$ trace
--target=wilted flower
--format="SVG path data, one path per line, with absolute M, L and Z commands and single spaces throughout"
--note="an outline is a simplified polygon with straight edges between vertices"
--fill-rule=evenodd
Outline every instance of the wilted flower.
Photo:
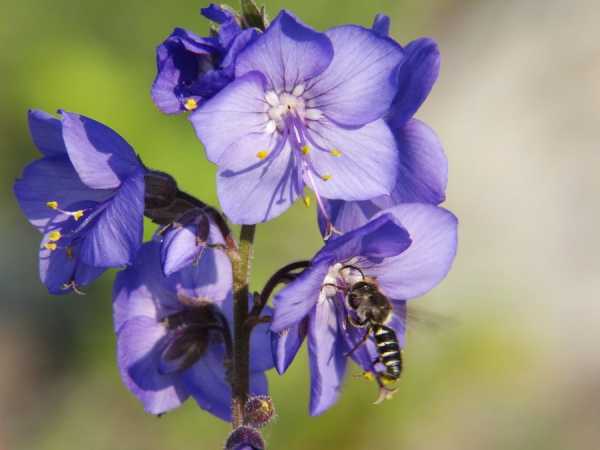
M 259 35 L 257 29 L 242 29 L 235 15 L 229 10 L 214 4 L 201 10 L 204 16 L 220 25 L 217 36 L 200 37 L 189 31 L 177 27 L 172 33 L 157 49 L 157 74 L 152 89 L 152 98 L 159 109 L 164 113 L 171 114 L 194 110 L 203 101 L 213 96 L 234 79 L 234 64 L 237 54 Z
M 40 277 L 51 293 L 58 294 L 87 285 L 109 267 L 116 267 L 131 263 L 142 241 L 144 202 L 144 169 L 133 150 L 119 135 L 107 127 L 93 120 L 77 114 L 62 112 L 62 120 L 58 120 L 43 111 L 29 111 L 29 126 L 34 143 L 43 154 L 42 158 L 29 164 L 14 185 L 15 196 L 29 221 L 44 235 L 40 252 Z
M 347 353 L 356 348 L 351 357 L 366 371 L 380 377 L 384 369 L 377 360 L 378 355 L 371 337 L 363 346 L 358 345 L 366 330 L 357 326 L 357 310 L 348 304 L 348 292 L 360 281 L 369 281 L 390 301 L 391 313 L 386 326 L 393 330 L 401 346 L 404 333 L 404 301 L 423 295 L 441 281 L 449 270 L 456 251 L 456 218 L 445 209 L 425 204 L 404 204 L 383 211 L 365 225 L 342 236 L 330 239 L 312 260 L 309 268 L 276 295 L 272 331 L 277 334 L 273 342 L 277 369 L 280 373 L 286 370 L 307 334 L 311 376 L 310 413 L 314 415 L 322 413 L 335 402 L 345 373 Z
M 142 402 L 146 411 L 153 414 L 162 414 L 179 406 L 191 395 L 202 408 L 224 420 L 231 420 L 231 390 L 228 372 L 230 365 L 232 308 L 231 289 L 232 283 L 231 268 L 225 269 L 229 262 L 223 251 L 207 251 L 198 262 L 168 277 L 164 276 L 160 261 L 160 243 L 155 241 L 144 244 L 134 264 L 116 276 L 114 291 L 114 327 L 117 334 L 118 363 L 124 383 Z M 274 367 L 266 325 L 259 325 L 254 330 L 251 341 L 251 367 L 250 392 L 255 395 L 267 395 L 267 381 L 263 372 Z
M 208 159 L 219 166 L 217 183 L 219 199 L 226 215 L 237 223 L 252 224 L 268 220 L 284 212 L 302 193 L 305 185 L 315 192 L 319 202 L 321 197 L 348 200 L 365 200 L 390 193 L 395 184 L 398 153 L 393 135 L 382 117 L 388 112 L 398 88 L 397 69 L 405 57 L 401 47 L 388 38 L 381 37 L 375 31 L 352 25 L 340 26 L 321 33 L 305 25 L 288 12 L 282 11 L 264 33 L 238 55 L 235 70 L 236 79 L 209 101 L 203 103 L 190 117 L 198 136 L 205 146 Z

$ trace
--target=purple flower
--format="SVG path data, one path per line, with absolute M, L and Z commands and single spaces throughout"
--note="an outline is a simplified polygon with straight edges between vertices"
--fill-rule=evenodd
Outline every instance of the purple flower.
M 198 262 L 206 253 L 214 252 L 216 247 L 225 246 L 225 241 L 218 227 L 206 212 L 200 209 L 193 209 L 186 213 L 176 221 L 161 231 L 162 242 L 161 251 L 161 262 L 164 273 L 168 276 Z
M 370 30 L 354 25 L 340 26 L 321 33 L 305 25 L 289 13 L 283 10 L 264 33 L 238 55 L 235 67 L 235 80 L 210 100 L 202 104 L 190 117 L 198 136 L 205 146 L 208 159 L 219 166 L 217 182 L 219 199 L 226 215 L 236 223 L 251 224 L 269 220 L 284 212 L 302 193 L 305 185 L 315 191 L 319 202 L 321 197 L 351 201 L 364 200 L 390 193 L 396 181 L 397 150 L 393 135 L 382 117 L 387 113 L 398 89 L 397 69 L 405 56 L 400 46 Z
M 383 211 L 362 227 L 341 236 L 330 239 L 311 261 L 311 267 L 276 295 L 272 331 L 278 333 L 273 343 L 277 369 L 281 373 L 285 371 L 295 356 L 305 336 L 307 335 L 311 375 L 310 414 L 315 415 L 322 413 L 336 401 L 345 372 L 347 353 L 359 343 L 366 329 L 354 326 L 357 311 L 349 306 L 347 295 L 352 287 L 360 281 L 370 280 L 389 301 L 393 309 L 390 320 L 386 325 L 393 330 L 401 346 L 403 345 L 405 310 L 405 301 L 425 294 L 442 280 L 449 270 L 455 254 L 457 241 L 457 219 L 449 212 L 436 206 L 424 204 L 403 204 Z M 352 353 L 352 358 L 367 372 L 380 376 L 383 368 L 373 362 L 378 358 L 372 338 Z
M 42 158 L 31 163 L 24 169 L 23 176 L 15 182 L 14 192 L 21 208 L 28 219 L 43 235 L 40 257 L 40 274 L 42 281 L 51 293 L 60 294 L 88 284 L 98 277 L 107 267 L 116 267 L 131 263 L 142 241 L 144 202 L 144 169 L 133 150 L 119 135 L 107 127 L 91 119 L 73 113 L 63 112 L 61 121 L 43 111 L 29 111 L 29 126 L 34 143 L 43 154 Z
M 229 261 L 223 251 L 208 249 L 198 263 L 168 277 L 164 276 L 161 266 L 160 243 L 152 241 L 142 247 L 134 264 L 117 275 L 113 296 L 114 327 L 117 334 L 118 363 L 124 384 L 142 403 L 146 411 L 153 414 L 162 414 L 179 406 L 191 395 L 202 408 L 224 420 L 230 420 L 231 391 L 228 375 L 232 315 L 231 272 Z M 263 372 L 273 367 L 268 330 L 265 325 L 255 327 L 251 340 L 251 369 L 250 390 L 253 395 L 267 395 L 267 381 Z
M 203 9 L 201 14 L 220 25 L 218 36 L 200 37 L 184 29 L 176 28 L 172 33 L 157 49 L 157 73 L 152 89 L 152 98 L 159 109 L 164 113 L 171 114 L 194 110 L 203 101 L 212 97 L 234 79 L 234 62 L 239 52 L 258 36 L 258 31 L 254 29 L 242 30 L 234 14 L 226 9 L 213 4 Z
M 439 204 L 444 201 L 448 174 L 447 160 L 440 142 L 433 130 L 424 123 L 412 117 L 427 97 L 439 75 L 440 56 L 437 44 L 429 38 L 422 38 L 411 42 L 404 48 L 405 59 L 398 73 L 398 88 L 393 102 L 385 118 L 394 135 L 398 151 L 397 178 L 395 187 L 390 194 L 358 202 L 347 202 L 336 200 L 323 200 L 324 209 L 319 211 L 319 221 L 322 233 L 327 236 L 331 232 L 330 225 L 342 233 L 362 225 L 377 212 L 400 203 L 424 203 Z M 385 37 L 389 34 L 389 17 L 378 14 L 374 21 L 373 30 Z

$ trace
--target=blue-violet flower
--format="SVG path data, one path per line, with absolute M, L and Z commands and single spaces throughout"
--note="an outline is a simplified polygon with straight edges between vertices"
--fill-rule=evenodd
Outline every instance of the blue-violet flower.
M 390 39 L 368 29 L 352 25 L 340 26 L 321 33 L 302 23 L 288 12 L 282 11 L 261 36 L 238 55 L 235 67 L 235 80 L 190 115 L 197 134 L 205 146 L 208 159 L 219 166 L 217 181 L 218 195 L 225 214 L 235 223 L 252 224 L 269 220 L 283 213 L 303 192 L 305 185 L 313 189 L 320 203 L 321 197 L 351 201 L 368 199 L 390 193 L 395 184 L 398 153 L 393 135 L 383 117 L 389 110 L 398 88 L 397 71 L 404 57 L 403 49 Z
M 51 293 L 61 294 L 89 284 L 107 268 L 130 264 L 142 243 L 144 203 L 144 168 L 127 142 L 111 129 L 89 118 L 72 113 L 62 112 L 62 119 L 58 120 L 45 112 L 33 110 L 29 112 L 29 127 L 34 142 L 44 157 L 26 166 L 21 178 L 15 182 L 14 192 L 21 208 L 28 219 L 43 235 L 39 258 L 41 279 Z
M 295 356 L 305 336 L 307 336 L 311 376 L 310 414 L 315 415 L 322 413 L 336 401 L 345 374 L 347 355 L 359 343 L 365 328 L 359 328 L 349 319 L 355 312 L 348 304 L 347 295 L 351 287 L 360 281 L 370 280 L 390 302 L 393 308 L 388 325 L 394 331 L 401 347 L 403 346 L 405 310 L 405 301 L 425 294 L 445 277 L 454 258 L 457 244 L 456 219 L 450 212 L 436 206 L 425 204 L 402 204 L 381 212 L 365 225 L 341 236 L 331 238 L 312 260 L 309 268 L 276 295 L 272 330 L 275 334 L 273 344 L 277 370 L 281 373 L 285 371 Z M 371 336 L 367 342 L 351 354 L 353 360 L 361 366 L 365 372 L 380 375 L 383 369 L 375 362 L 378 355 Z

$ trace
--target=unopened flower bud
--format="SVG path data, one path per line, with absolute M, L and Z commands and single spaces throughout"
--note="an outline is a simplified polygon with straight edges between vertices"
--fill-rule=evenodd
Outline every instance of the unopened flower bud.
M 272 400 L 269 396 L 261 396 L 250 397 L 245 404 L 244 411 L 246 424 L 256 428 L 260 428 L 265 426 L 273 419 L 275 412 Z
M 264 442 L 259 432 L 254 428 L 247 426 L 240 426 L 231 433 L 227 440 L 224 450 L 264 450 L 265 447 Z

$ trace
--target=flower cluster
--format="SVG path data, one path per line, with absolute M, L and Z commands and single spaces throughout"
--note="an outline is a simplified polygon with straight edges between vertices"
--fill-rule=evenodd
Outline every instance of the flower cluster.
M 284 10 L 271 23 L 252 0 L 243 0 L 241 14 L 225 6 L 209 5 L 201 13 L 213 22 L 210 36 L 202 37 L 177 27 L 157 49 L 157 73 L 151 90 L 154 103 L 165 114 L 186 113 L 209 159 L 218 167 L 216 183 L 222 212 L 179 189 L 172 175 L 147 168 L 126 141 L 105 125 L 77 114 L 60 111 L 60 119 L 40 111 L 29 111 L 30 135 L 43 157 L 27 166 L 13 191 L 27 219 L 42 233 L 39 261 L 41 279 L 51 294 L 79 292 L 109 268 L 119 268 L 113 291 L 114 331 L 117 336 L 118 363 L 123 381 L 150 414 L 164 414 L 192 397 L 201 408 L 235 425 L 226 448 L 264 447 L 258 431 L 275 414 L 264 372 L 274 367 L 283 375 L 306 338 L 311 372 L 310 413 L 317 416 L 335 403 L 350 359 L 379 384 L 379 401 L 390 398 L 402 371 L 407 302 L 428 292 L 448 274 L 457 247 L 457 219 L 438 205 L 445 200 L 447 161 L 435 132 L 413 116 L 428 95 L 439 73 L 439 52 L 434 40 L 423 38 L 402 46 L 389 36 L 390 18 L 378 14 L 371 28 L 347 24 L 319 32 Z M 323 246 L 310 261 L 295 262 L 276 271 L 261 292 L 249 292 L 250 248 L 255 225 L 282 215 L 300 197 L 308 207 L 315 197 Z M 158 225 L 151 240 L 143 244 L 143 216 Z M 228 220 L 243 227 L 239 244 L 231 235 Z M 273 309 L 267 305 L 274 293 Z

